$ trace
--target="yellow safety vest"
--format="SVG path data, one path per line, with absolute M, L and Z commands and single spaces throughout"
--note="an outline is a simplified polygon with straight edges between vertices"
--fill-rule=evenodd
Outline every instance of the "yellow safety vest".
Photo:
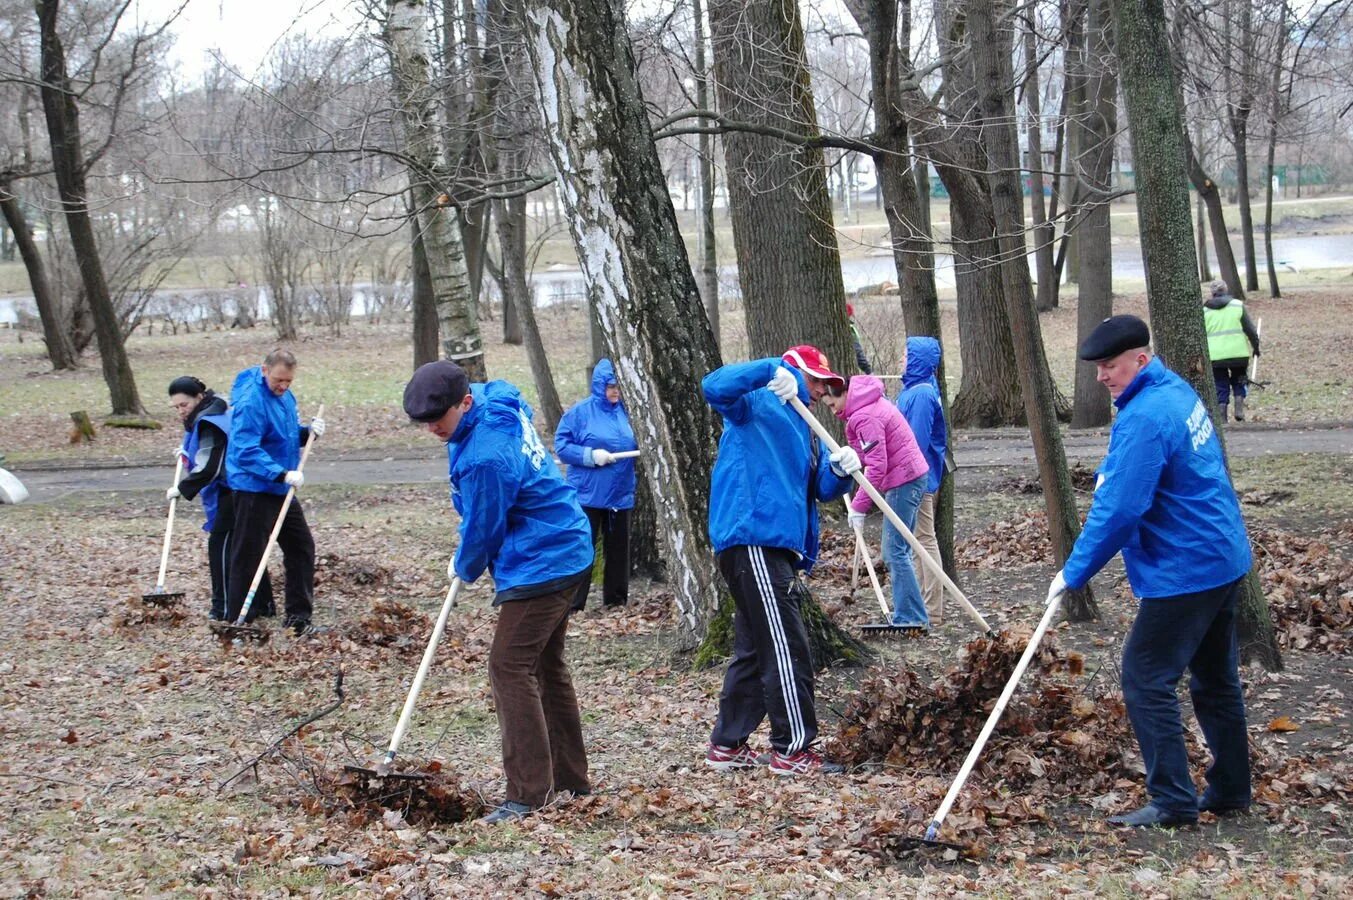
M 1250 357 L 1252 350 L 1241 324 L 1244 313 L 1243 303 L 1233 298 L 1225 307 L 1218 309 L 1204 307 L 1204 320 L 1208 343 L 1209 357 L 1212 361 Z

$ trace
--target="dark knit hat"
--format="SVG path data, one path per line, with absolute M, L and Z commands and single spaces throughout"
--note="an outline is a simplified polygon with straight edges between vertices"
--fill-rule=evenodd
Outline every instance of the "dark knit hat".
M 438 420 L 450 409 L 461 402 L 469 390 L 468 376 L 461 367 L 447 360 L 439 360 L 422 365 L 418 368 L 406 386 L 403 397 L 403 408 L 410 419 L 420 422 L 432 422 Z
M 1095 362 L 1109 359 L 1129 350 L 1148 346 L 1150 342 L 1150 335 L 1148 327 L 1142 319 L 1132 315 L 1116 315 L 1105 319 L 1096 327 L 1081 345 L 1078 355 L 1081 360 Z
M 169 384 L 168 395 L 183 394 L 190 396 L 200 396 L 207 391 L 206 385 L 196 377 L 184 375 L 176 378 Z

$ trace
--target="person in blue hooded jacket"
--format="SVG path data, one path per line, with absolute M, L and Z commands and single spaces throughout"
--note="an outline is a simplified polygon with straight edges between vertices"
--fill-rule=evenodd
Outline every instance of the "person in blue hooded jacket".
M 1140 809 L 1109 818 L 1110 823 L 1128 826 L 1172 826 L 1196 822 L 1200 810 L 1222 815 L 1245 810 L 1252 801 L 1245 711 L 1238 667 L 1236 612 L 1243 582 L 1252 565 L 1249 542 L 1217 434 L 1203 402 L 1191 386 L 1151 354 L 1147 324 L 1135 316 L 1118 315 L 1104 320 L 1081 345 L 1079 358 L 1096 363 L 1099 381 L 1108 387 L 1118 411 L 1084 528 L 1049 591 L 1049 602 L 1064 590 L 1081 588 L 1120 550 L 1134 595 L 1139 598 L 1138 613 L 1124 645 L 1121 673 L 1125 704 L 1144 760 L 1149 803 Z M 1191 671 L 1190 690 L 1194 711 L 1214 760 L 1206 774 L 1207 790 L 1198 798 L 1187 757 L 1176 687 L 1185 670 Z
M 565 639 L 569 612 L 580 581 L 593 565 L 593 547 L 588 519 L 533 426 L 531 409 L 514 386 L 504 381 L 470 385 L 463 368 L 441 359 L 421 366 L 405 388 L 403 403 L 406 414 L 447 444 L 452 503 L 460 516 L 459 541 L 452 565 L 457 578 L 469 585 L 488 570 L 493 577 L 498 618 L 489 655 L 489 677 L 502 740 L 503 766 L 507 781 L 506 800 L 481 820 L 491 824 L 518 819 L 543 805 L 556 793 L 588 794 L 590 787 L 578 705 L 565 656 Z
M 807 405 L 830 391 L 844 391 L 845 379 L 831 371 L 826 358 L 817 348 L 806 345 L 791 348 L 783 357 L 726 365 L 708 374 L 701 383 L 705 399 L 724 420 L 710 491 L 709 532 L 720 570 L 735 601 L 733 657 L 726 672 L 705 763 L 719 771 L 759 766 L 759 756 L 748 744 L 749 736 L 767 716 L 771 725 L 770 772 L 781 776 L 842 772 L 842 766 L 824 760 L 812 747 L 817 735 L 813 661 L 801 613 L 799 571 L 811 570 L 818 552 L 818 502 L 840 499 L 851 483 L 850 474 L 862 468 L 858 454 L 849 446 L 829 455 L 820 451 L 812 430 L 787 403 L 794 396 Z
M 176 453 L 184 462 L 184 471 L 178 482 L 166 492 L 167 499 L 181 498 L 188 501 L 200 498 L 205 516 L 203 528 L 209 535 L 207 544 L 211 591 L 209 618 L 214 621 L 224 620 L 226 610 L 226 589 L 230 542 L 234 513 L 232 492 L 226 484 L 225 463 L 231 416 L 226 400 L 207 387 L 200 379 L 186 375 L 175 378 L 168 387 L 170 404 L 184 425 L 184 437 Z M 267 615 L 272 604 L 271 587 L 266 575 L 260 586 L 258 600 L 262 614 Z
M 941 346 L 936 338 L 925 336 L 907 338 L 903 361 L 902 389 L 897 397 L 897 406 L 907 420 L 929 467 L 928 479 L 916 519 L 915 536 L 933 559 L 941 559 L 935 525 L 935 502 L 945 472 L 947 448 L 947 429 L 936 374 L 941 358 Z M 916 565 L 927 614 L 932 626 L 941 623 L 943 616 L 944 584 L 925 565 Z
M 290 488 L 300 489 L 305 479 L 298 469 L 302 446 L 311 434 L 321 437 L 327 425 L 317 416 L 308 427 L 300 425 L 295 397 L 289 389 L 295 377 L 296 357 L 289 351 L 278 349 L 268 353 L 262 366 L 245 369 L 235 377 L 231 394 L 231 432 L 226 454 L 226 476 L 235 503 L 227 587 L 227 620 L 237 621 L 253 577 L 267 549 L 269 538 Z M 277 538 L 285 568 L 284 625 L 299 637 L 310 629 L 314 588 L 315 545 L 298 496 L 288 508 Z M 256 596 L 248 617 L 251 622 L 263 609 Z
M 559 459 L 568 465 L 567 480 L 577 491 L 580 504 L 590 523 L 594 546 L 600 544 L 604 558 L 603 601 L 606 607 L 624 606 L 628 601 L 630 516 L 635 500 L 636 476 L 633 458 L 615 459 L 615 453 L 637 450 L 637 446 L 611 362 L 603 358 L 594 366 L 590 396 L 576 404 L 563 415 L 556 431 L 554 446 Z M 583 609 L 591 586 L 590 571 L 579 587 L 572 607 L 575 612 Z

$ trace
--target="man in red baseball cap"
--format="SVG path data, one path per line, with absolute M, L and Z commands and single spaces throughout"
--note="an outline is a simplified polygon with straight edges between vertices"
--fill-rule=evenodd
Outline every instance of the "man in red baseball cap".
M 818 502 L 835 500 L 848 490 L 851 473 L 861 469 L 858 454 L 848 446 L 830 455 L 820 452 L 809 426 L 786 404 L 795 396 L 804 404 L 844 389 L 846 380 L 832 371 L 825 356 L 815 347 L 801 344 L 781 356 L 723 366 L 705 377 L 701 385 L 708 404 L 723 416 L 724 426 L 711 484 L 709 530 L 720 570 L 735 600 L 734 653 L 726 673 L 706 759 L 708 766 L 724 771 L 762 765 L 762 757 L 748 745 L 748 738 L 766 717 L 770 719 L 772 751 L 767 765 L 773 775 L 792 776 L 842 772 L 842 766 L 824 760 L 812 747 L 818 733 L 814 705 L 814 667 L 800 608 L 801 586 L 796 572 L 812 568 L 818 549 Z

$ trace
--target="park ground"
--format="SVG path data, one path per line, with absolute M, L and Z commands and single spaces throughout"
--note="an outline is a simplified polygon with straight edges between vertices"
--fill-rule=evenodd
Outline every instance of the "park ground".
M 494 618 L 481 584 L 457 608 L 402 752 L 413 763 L 439 768 L 433 798 L 372 797 L 343 782 L 344 763 L 370 763 L 387 740 L 442 597 L 455 523 L 442 484 L 309 484 L 302 495 L 319 550 L 315 636 L 233 647 L 207 632 L 204 540 L 195 508 L 177 520 L 167 584 L 188 594 L 178 611 L 144 607 L 139 597 L 154 585 L 164 520 L 163 493 L 150 490 L 71 492 L 49 503 L 0 508 L 0 736 L 8 751 L 0 765 L 0 896 L 750 896 L 985 896 L 1232 897 L 1347 896 L 1353 879 L 1353 730 L 1348 699 L 1353 693 L 1353 459 L 1304 451 L 1303 432 L 1347 426 L 1353 382 L 1344 364 L 1353 349 L 1353 291 L 1339 284 L 1294 287 L 1282 301 L 1256 299 L 1249 308 L 1264 319 L 1263 381 L 1245 429 L 1275 429 L 1290 439 L 1281 453 L 1235 460 L 1235 476 L 1283 643 L 1284 671 L 1245 670 L 1258 803 L 1250 815 L 1167 832 L 1121 834 L 1101 824 L 1104 814 L 1142 802 L 1136 754 L 1115 699 L 1119 650 L 1133 610 L 1117 563 L 1096 581 L 1101 620 L 1054 628 L 1051 653 L 1031 673 L 949 820 L 944 835 L 967 853 L 907 853 L 899 839 L 921 835 L 1004 676 L 971 668 L 997 658 L 953 605 L 932 637 L 879 643 L 874 669 L 828 669 L 817 683 L 823 738 L 849 745 L 864 720 L 857 690 L 927 714 L 909 725 L 912 749 L 858 764 L 845 776 L 783 783 L 762 771 L 723 776 L 700 764 L 722 672 L 694 670 L 678 647 L 667 586 L 637 582 L 630 608 L 575 616 L 568 640 L 596 789 L 591 797 L 561 801 L 521 823 L 493 829 L 455 820 L 459 802 L 501 798 L 497 732 L 484 666 Z M 38 346 L 0 332 L 0 446 L 11 468 L 163 463 L 177 439 L 161 396 L 170 377 L 192 371 L 221 389 L 272 345 L 265 332 L 137 336 L 129 347 L 147 405 L 168 426 L 159 432 L 101 429 L 93 445 L 68 445 L 69 411 L 107 406 L 97 366 L 60 376 L 46 371 Z M 958 525 L 963 589 L 1016 647 L 1037 620 L 1054 567 L 1037 516 L 1042 503 L 1032 468 L 1020 463 L 959 470 Z M 441 451 L 403 420 L 396 405 L 411 353 L 400 327 L 355 325 L 342 336 L 303 340 L 296 391 L 306 414 L 325 401 L 331 430 L 315 453 L 373 459 Z M 850 592 L 850 547 L 832 518 L 811 590 L 844 626 L 878 618 L 869 589 Z M 586 391 L 580 317 L 552 308 L 542 321 L 566 403 Z M 1042 319 L 1054 375 L 1069 393 L 1075 304 Z M 533 391 L 523 352 L 490 342 L 489 371 Z M 865 300 L 864 327 L 901 340 L 894 299 Z M 341 671 L 342 704 L 278 745 L 304 718 L 331 705 Z M 957 671 L 978 689 L 931 689 Z M 1143 312 L 1142 297 L 1121 297 L 1119 310 Z M 724 323 L 736 347 L 737 310 Z

